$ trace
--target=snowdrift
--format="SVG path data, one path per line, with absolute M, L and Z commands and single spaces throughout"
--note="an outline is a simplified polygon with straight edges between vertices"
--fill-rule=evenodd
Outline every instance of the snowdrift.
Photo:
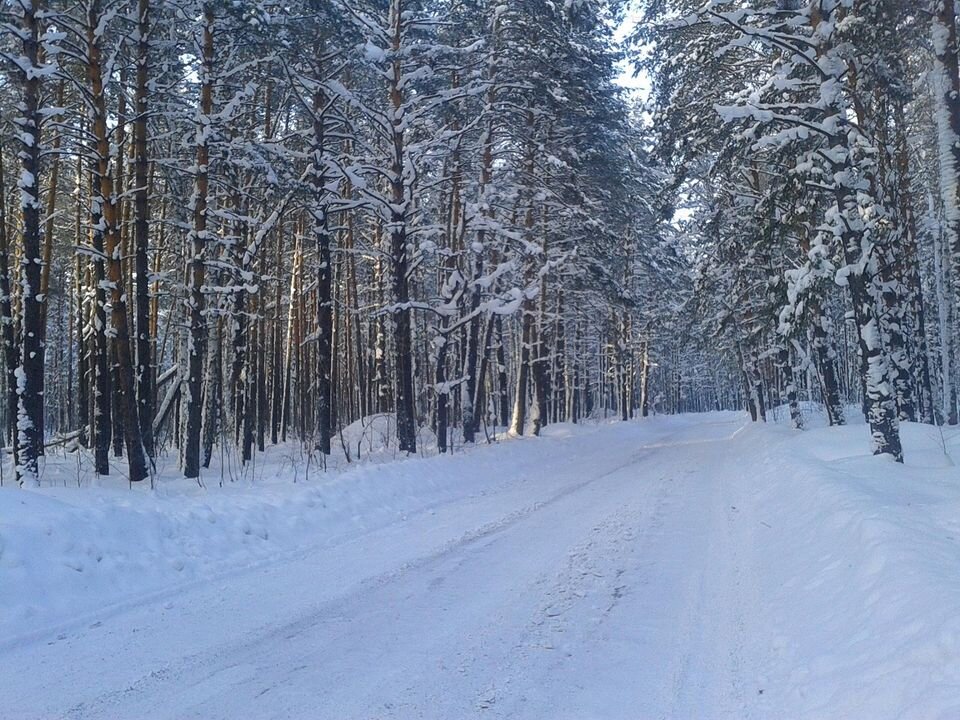
M 505 483 L 520 483 L 535 473 L 543 455 L 572 434 L 596 433 L 597 427 L 557 426 L 535 441 L 475 446 L 466 458 L 458 444 L 456 454 L 438 457 L 429 431 L 421 431 L 423 457 L 401 457 L 395 449 L 393 417 L 379 414 L 353 424 L 342 431 L 353 460 L 346 462 L 341 446 L 323 469 L 318 458 L 293 445 L 273 447 L 243 474 L 222 470 L 219 457 L 202 478 L 204 486 L 177 477 L 174 466 L 163 471 L 153 492 L 145 482 L 130 488 L 120 475 L 74 483 L 71 456 L 55 465 L 48 459 L 48 485 L 38 489 L 0 488 L 0 646 L 56 628 L 73 625 L 153 599 L 160 599 L 222 573 L 242 571 L 288 554 L 315 551 L 436 506 L 492 491 Z
M 786 706 L 799 709 L 792 718 L 960 718 L 960 512 L 960 473 L 952 464 L 960 455 L 960 429 L 907 424 L 902 428 L 907 464 L 865 454 L 867 431 L 863 425 L 794 432 L 782 427 L 750 428 L 747 438 L 755 457 L 743 466 L 762 469 L 742 498 L 744 516 L 756 518 L 755 562 L 763 582 L 762 603 L 768 610 L 771 681 Z

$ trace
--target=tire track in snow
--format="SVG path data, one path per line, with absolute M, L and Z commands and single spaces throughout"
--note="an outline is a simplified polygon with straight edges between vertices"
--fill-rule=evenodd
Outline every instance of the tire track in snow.
M 533 709 L 525 701 L 524 687 L 544 686 L 568 665 L 576 665 L 583 653 L 591 651 L 590 644 L 611 620 L 611 614 L 624 598 L 638 590 L 630 585 L 636 575 L 642 576 L 646 548 L 663 529 L 665 517 L 674 503 L 678 487 L 673 475 L 685 464 L 686 448 L 727 442 L 735 438 L 744 428 L 740 426 L 734 433 L 717 438 L 657 443 L 642 447 L 645 452 L 658 451 L 654 462 L 647 465 L 626 468 L 641 476 L 660 473 L 653 488 L 647 487 L 645 493 L 621 493 L 624 504 L 593 528 L 585 540 L 570 550 L 566 564 L 552 579 L 542 578 L 544 600 L 521 639 L 514 645 L 509 662 L 495 682 L 477 696 L 477 708 L 485 712 L 478 717 L 516 718 L 526 716 L 527 711 L 542 712 L 543 708 Z M 531 656 L 545 651 L 556 656 L 548 662 L 531 662 Z M 498 698 L 512 694 L 520 699 L 504 705 L 498 704 Z M 558 707 L 556 717 L 568 717 L 571 708 Z M 577 710 L 570 717 L 600 717 Z M 572 682 L 580 682 L 574 670 Z
M 515 510 L 497 519 L 464 533 L 460 537 L 447 542 L 433 552 L 402 564 L 394 569 L 363 580 L 346 594 L 314 606 L 308 613 L 281 625 L 268 625 L 236 642 L 191 655 L 144 674 L 136 681 L 123 688 L 110 691 L 71 707 L 63 716 L 72 720 L 84 720 L 97 717 L 114 717 L 113 709 L 129 703 L 133 697 L 143 697 L 160 687 L 210 679 L 220 671 L 204 675 L 202 668 L 218 667 L 222 659 L 249 656 L 264 643 L 282 638 L 290 639 L 314 627 L 339 618 L 362 597 L 399 581 L 412 572 L 426 569 L 474 546 L 482 543 L 580 491 L 639 463 L 654 452 L 653 448 L 642 447 L 628 458 L 602 473 L 564 487 L 547 498 Z
M 682 508 L 675 507 L 675 468 L 695 447 L 729 440 L 730 423 L 707 429 L 695 426 L 680 429 L 679 440 L 637 447 L 625 458 L 624 431 L 608 436 L 617 440 L 590 447 L 572 446 L 543 472 L 556 474 L 559 486 L 530 487 L 542 498 L 470 528 L 403 563 L 355 582 L 333 597 L 307 605 L 230 640 L 228 634 L 194 653 L 150 667 L 149 657 L 139 678 L 72 705 L 66 717 L 85 719 L 165 714 L 169 717 L 231 717 L 205 711 L 225 698 L 232 707 L 246 707 L 250 717 L 282 717 L 291 694 L 314 693 L 313 714 L 287 713 L 294 717 L 378 718 L 523 716 L 524 704 L 509 712 L 525 682 L 537 682 L 554 673 L 570 675 L 592 634 L 613 634 L 624 620 L 624 603 L 632 600 L 646 547 Z M 456 638 L 456 645 L 440 645 L 442 662 L 457 661 L 453 647 L 463 651 L 465 679 L 457 685 L 441 674 L 425 674 L 426 660 L 413 658 L 420 675 L 400 676 L 387 659 L 404 658 L 401 651 L 419 651 L 407 608 L 445 611 L 430 596 L 435 593 L 457 614 L 478 567 L 496 583 L 495 562 L 528 550 L 530 542 L 549 549 L 549 561 L 527 575 L 507 576 L 507 585 L 488 585 L 507 624 L 498 626 L 499 617 L 487 617 Z M 329 692 L 341 696 L 336 666 L 316 658 L 326 652 L 325 641 L 340 649 L 372 637 L 371 624 L 388 632 L 383 664 L 370 666 L 372 681 L 350 688 L 350 710 L 322 713 Z M 409 527 L 381 528 L 330 551 L 349 558 L 348 545 L 385 549 L 431 521 L 422 517 Z M 536 650 L 537 638 L 562 639 L 565 650 Z M 316 569 L 307 559 L 284 568 L 283 573 Z M 551 524 L 566 547 L 550 547 Z M 685 441 L 690 432 L 724 436 Z M 425 626 L 423 641 L 437 643 L 438 636 Z M 507 492 L 503 500 L 523 497 L 521 493 Z M 383 603 L 397 603 L 396 610 L 383 611 Z M 472 699 L 474 704 L 456 707 L 455 701 Z M 303 639 L 324 641 L 307 648 Z M 470 688 L 455 698 L 449 690 Z M 435 615 L 433 623 L 444 623 L 444 615 Z M 358 705 L 382 700 L 387 695 L 389 703 Z
M 677 653 L 672 663 L 671 680 L 661 704 L 665 709 L 660 720 L 699 720 L 703 718 L 738 720 L 750 720 L 755 717 L 758 696 L 762 694 L 756 649 L 746 647 L 744 638 L 756 635 L 748 630 L 748 624 L 760 622 L 758 618 L 748 619 L 747 608 L 755 615 L 761 606 L 757 601 L 755 570 L 750 557 L 742 557 L 740 548 L 750 548 L 750 537 L 735 537 L 747 531 L 741 504 L 730 492 L 730 483 L 726 473 L 739 473 L 740 469 L 728 466 L 718 468 L 718 473 L 709 487 L 709 496 L 701 500 L 700 506 L 710 508 L 709 529 L 699 534 L 699 549 L 704 555 L 695 579 L 689 584 L 683 601 L 676 641 Z

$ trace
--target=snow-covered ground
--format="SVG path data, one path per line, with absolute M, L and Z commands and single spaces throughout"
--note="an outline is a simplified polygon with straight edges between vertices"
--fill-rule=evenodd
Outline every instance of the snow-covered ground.
M 49 718 L 293 718 L 342 720 L 376 718 L 698 719 L 923 719 L 960 717 L 960 477 L 949 456 L 960 457 L 958 431 L 905 426 L 906 466 L 867 456 L 864 426 L 794 432 L 782 425 L 750 426 L 741 415 L 720 413 L 583 427 L 552 426 L 544 438 L 511 440 L 445 457 L 343 465 L 327 475 L 281 453 L 262 465 L 253 482 L 162 483 L 157 491 L 112 486 L 0 491 L 0 719 Z

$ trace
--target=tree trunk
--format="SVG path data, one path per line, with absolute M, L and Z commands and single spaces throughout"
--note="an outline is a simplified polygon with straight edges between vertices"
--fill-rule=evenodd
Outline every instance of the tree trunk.
M 817 370 L 821 385 L 821 395 L 826 411 L 829 425 L 833 426 L 846 424 L 841 396 L 836 357 L 837 353 L 828 329 L 828 320 L 818 300 L 810 299 L 807 304 L 811 319 L 810 334 L 810 341 L 814 356 L 814 364 Z
M 438 452 L 442 454 L 447 451 L 447 441 L 449 421 L 448 401 L 449 392 L 446 386 L 447 381 L 446 368 L 447 351 L 449 342 L 447 335 L 441 331 L 439 338 L 440 345 L 437 350 L 435 376 L 436 410 L 436 432 Z
M 904 461 L 899 433 L 896 402 L 888 383 L 887 357 L 881 342 L 874 304 L 867 287 L 867 279 L 861 272 L 851 272 L 847 279 L 852 301 L 858 334 L 858 344 L 860 355 L 860 376 L 864 384 L 864 407 L 867 421 L 870 426 L 874 454 L 889 454 L 898 462 Z M 856 266 L 860 261 L 862 251 L 860 234 L 848 229 L 843 234 L 842 240 L 845 260 L 848 266 Z M 843 215 L 858 213 L 857 198 L 845 192 L 839 192 L 837 201 Z
M 220 427 L 222 402 L 222 354 L 221 323 L 219 318 L 215 318 L 208 334 L 208 350 L 206 360 L 204 387 L 204 406 L 202 440 L 202 453 L 201 464 L 204 469 L 209 468 L 212 459 L 213 449 Z
M 142 442 L 148 457 L 154 458 L 153 420 L 156 413 L 156 390 L 154 384 L 154 337 L 151 332 L 149 280 L 149 227 L 148 166 L 147 106 L 149 69 L 150 0 L 137 0 L 138 15 L 134 133 L 134 214 L 135 294 L 137 381 L 137 408 Z
M 783 402 L 788 405 L 792 424 L 795 429 L 799 430 L 803 429 L 803 417 L 800 411 L 794 368 L 791 359 L 791 354 L 788 346 L 784 344 L 780 349 L 778 355 L 778 363 L 782 374 L 783 396 Z
M 119 212 L 110 165 L 110 143 L 107 126 L 107 116 L 100 37 L 95 30 L 103 20 L 99 0 L 90 2 L 87 28 L 88 66 L 93 113 L 91 130 L 96 144 L 96 175 L 94 205 L 99 206 L 102 237 L 108 270 L 107 282 L 110 292 L 110 313 L 112 345 L 116 363 L 117 386 L 114 390 L 128 458 L 129 478 L 130 482 L 139 482 L 148 476 L 147 465 L 140 434 L 133 361 L 131 354 L 126 295 L 122 266 Z M 99 333 L 106 341 L 106 327 Z
M 12 276 L 10 265 L 12 250 L 7 230 L 6 203 L 6 191 L 4 181 L 2 143 L 0 143 L 0 340 L 3 346 L 6 385 L 5 430 L 7 440 L 16 452 L 17 444 L 17 409 L 18 403 L 17 380 L 17 370 L 20 364 L 19 347 L 16 340 L 15 320 L 12 307 L 12 293 L 15 280 Z
M 946 300 L 950 305 L 944 329 L 944 389 L 945 415 L 949 424 L 954 425 L 958 420 L 956 377 L 958 371 L 957 320 L 960 315 L 960 284 L 957 280 L 960 272 L 960 65 L 958 61 L 958 47 L 955 3 L 951 0 L 936 0 L 933 26 L 935 55 L 934 74 L 936 110 L 933 114 L 937 122 L 940 175 L 940 189 L 944 212 L 944 254 L 949 256 L 949 266 L 942 267 L 942 274 L 952 278 L 953 297 Z
M 649 342 L 645 340 L 643 344 L 642 357 L 640 391 L 641 397 L 640 401 L 641 417 L 648 417 L 650 404 L 649 397 L 650 364 L 649 353 Z
M 42 113 L 40 106 L 40 34 L 39 21 L 43 10 L 41 0 L 26 0 L 20 4 L 22 11 L 20 33 L 24 68 L 17 74 L 22 93 L 21 117 L 18 121 L 22 145 L 20 153 L 22 171 L 19 186 L 21 200 L 22 252 L 20 280 L 22 288 L 21 307 L 22 347 L 20 363 L 15 370 L 18 397 L 16 451 L 16 473 L 19 484 L 39 484 L 39 459 L 44 453 L 44 386 L 45 346 L 42 326 L 46 299 L 41 293 L 42 258 L 40 217 L 41 209 L 39 174 L 40 170 Z
M 324 114 L 328 99 L 319 87 L 313 95 L 313 137 L 311 182 L 313 195 L 310 210 L 313 233 L 317 250 L 316 351 L 317 395 L 316 417 L 317 427 L 317 447 L 324 455 L 330 455 L 331 451 L 333 396 L 332 376 L 333 352 L 333 271 L 331 245 L 332 235 L 328 227 L 328 207 L 329 201 L 327 188 Z M 316 62 L 321 63 L 322 49 L 318 44 Z
M 526 425 L 527 401 L 530 367 L 530 352 L 532 343 L 533 321 L 532 309 L 523 308 L 522 312 L 522 320 L 521 339 L 512 417 L 510 425 L 510 432 L 516 435 L 523 435 Z
M 392 163 L 390 169 L 391 198 L 390 255 L 392 275 L 394 334 L 394 369 L 396 380 L 396 416 L 398 447 L 401 452 L 416 453 L 416 424 L 414 400 L 412 343 L 411 338 L 411 318 L 408 273 L 407 240 L 408 202 L 404 163 L 406 159 L 405 136 L 405 119 L 403 115 L 402 66 L 399 54 L 400 50 L 403 24 L 400 0 L 390 0 L 391 45 L 397 59 L 391 63 L 390 98 L 393 110 L 392 131 Z
M 499 425 L 505 429 L 509 426 L 510 418 L 509 389 L 506 362 L 502 316 L 497 313 L 496 317 L 496 333 L 497 339 L 496 352 Z
M 270 426 L 271 432 L 271 441 L 274 445 L 278 443 L 284 408 L 283 397 L 283 377 L 282 326 L 280 316 L 282 304 L 283 283 L 280 279 L 283 265 L 283 234 L 279 233 L 276 257 L 276 270 L 277 276 L 273 317 L 271 321 L 271 357 L 270 362 L 271 384 Z M 261 336 L 266 335 L 266 317 L 260 323 L 261 329 Z M 258 408 L 258 414 L 266 414 L 266 407 Z
M 204 311 L 205 248 L 208 237 L 208 224 L 207 211 L 209 188 L 210 139 L 213 105 L 214 19 L 212 5 L 206 2 L 203 7 L 203 25 L 201 47 L 200 90 L 200 127 L 197 132 L 196 159 L 196 171 L 192 201 L 193 211 L 193 226 L 188 240 L 191 248 L 189 292 L 189 324 L 186 429 L 183 453 L 185 478 L 200 477 L 200 453 L 203 407 L 203 380 L 206 349 L 206 329 Z
M 46 205 L 46 214 L 44 226 L 43 255 L 43 268 L 41 278 L 41 293 L 47 298 L 49 294 L 49 283 L 52 264 L 52 255 L 54 236 L 56 204 L 59 187 L 61 132 L 57 129 L 51 143 L 50 151 L 53 157 L 50 169 Z M 56 100 L 56 107 L 64 107 L 65 80 L 61 80 L 58 85 Z M 41 327 L 46 340 L 48 303 L 43 305 L 43 316 Z

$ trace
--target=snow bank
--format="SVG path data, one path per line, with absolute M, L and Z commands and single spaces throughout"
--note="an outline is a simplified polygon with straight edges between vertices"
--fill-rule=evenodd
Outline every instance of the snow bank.
M 175 467 L 163 472 L 154 492 L 145 483 L 131 488 L 119 477 L 104 478 L 79 488 L 72 478 L 71 458 L 46 469 L 54 484 L 38 489 L 0 488 L 0 646 L 63 624 L 69 625 L 104 616 L 104 608 L 119 611 L 133 604 L 164 596 L 222 573 L 238 571 L 291 554 L 312 552 L 444 503 L 484 493 L 534 477 L 543 456 L 571 436 L 597 432 L 597 426 L 553 426 L 544 438 L 471 448 L 469 461 L 460 454 L 424 459 L 398 457 L 391 438 L 392 418 L 377 415 L 343 430 L 353 461 L 349 465 L 339 453 L 324 473 L 315 458 L 308 463 L 299 449 L 289 445 L 270 449 L 244 481 L 217 483 L 221 472 L 216 468 L 206 473 L 205 488 L 175 477 Z M 426 452 L 430 452 L 428 437 L 423 437 Z M 356 462 L 358 446 L 363 463 Z
M 412 473 L 399 462 L 396 466 L 362 467 L 329 480 L 315 472 L 318 483 L 231 487 L 206 491 L 179 490 L 151 493 L 96 489 L 47 489 L 40 492 L 6 489 L 0 492 L 0 638 L 20 630 L 63 621 L 97 609 L 101 603 L 113 604 L 142 597 L 146 593 L 202 579 L 224 569 L 242 567 L 285 551 L 302 550 L 302 542 L 332 541 L 353 531 L 382 524 L 468 489 L 456 487 L 442 473 L 443 463 L 435 463 L 422 473 Z
M 901 466 L 884 457 L 866 456 L 867 428 L 861 425 L 793 433 L 783 427 L 751 428 L 746 439 L 758 457 L 744 466 L 759 470 L 752 489 L 741 501 L 750 505 L 743 510 L 756 520 L 755 563 L 762 580 L 763 606 L 769 610 L 770 693 L 785 707 L 796 708 L 790 718 L 960 718 L 960 535 L 960 477 L 950 455 L 960 457 L 960 432 L 906 423 L 903 434 L 907 463 Z

